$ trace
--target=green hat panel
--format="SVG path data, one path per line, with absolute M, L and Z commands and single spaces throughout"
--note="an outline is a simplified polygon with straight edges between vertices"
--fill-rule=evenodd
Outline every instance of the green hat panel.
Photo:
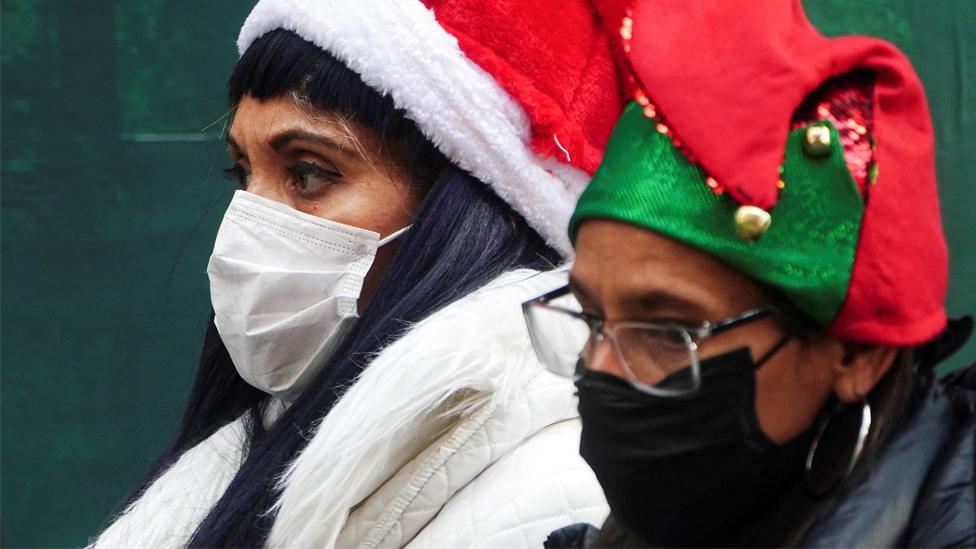
M 705 175 L 672 144 L 669 137 L 657 131 L 656 122 L 644 116 L 640 104 L 629 104 L 614 130 L 600 167 L 581 197 L 570 222 L 570 236 L 574 243 L 580 224 L 587 219 L 602 218 L 627 222 L 662 234 L 705 251 L 750 276 L 782 291 L 799 309 L 823 326 L 832 322 L 847 296 L 864 208 L 863 200 L 848 170 L 836 129 L 828 122 L 817 122 L 830 128 L 830 153 L 811 154 L 803 150 L 806 128 L 795 129 L 788 134 L 782 176 L 786 184 L 773 211 L 771 225 L 757 241 L 744 241 L 738 237 L 733 219 L 739 204 L 724 195 L 716 194 L 705 182 Z

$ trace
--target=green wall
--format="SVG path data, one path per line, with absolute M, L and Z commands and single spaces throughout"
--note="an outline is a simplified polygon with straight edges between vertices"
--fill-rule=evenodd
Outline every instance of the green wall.
M 208 308 L 205 267 L 212 240 L 232 187 L 219 176 L 227 161 L 220 140 L 225 113 L 224 81 L 235 59 L 234 39 L 251 3 L 237 0 L 97 0 L 3 0 L 0 22 L 2 148 L 0 152 L 0 214 L 2 306 L 0 353 L 0 396 L 2 407 L 2 546 L 70 546 L 83 545 L 171 436 L 191 382 Z M 896 41 L 911 55 L 926 83 L 937 129 L 945 223 L 952 253 L 950 313 L 976 311 L 976 226 L 971 182 L 965 178 L 963 160 L 976 158 L 975 4 L 969 0 L 915 1 L 809 1 L 813 21 L 830 33 L 867 32 Z M 976 347 L 969 345 L 965 356 L 972 362 Z
M 3 0 L 2 11 L 2 227 L 2 484 L 3 544 L 10 546 L 67 546 L 84 544 L 171 437 L 191 383 L 209 307 L 205 266 L 220 217 L 233 189 L 219 171 L 228 164 L 220 134 L 226 109 L 224 81 L 236 58 L 235 36 L 251 5 L 240 0 L 166 1 Z

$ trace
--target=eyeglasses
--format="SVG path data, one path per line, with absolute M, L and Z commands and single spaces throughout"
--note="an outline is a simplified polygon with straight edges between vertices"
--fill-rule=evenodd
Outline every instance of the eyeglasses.
M 688 326 L 675 323 L 660 323 L 628 321 L 606 321 L 584 313 L 569 288 L 565 286 L 521 304 L 536 355 L 550 371 L 562 376 L 577 379 L 592 361 L 595 351 L 603 340 L 609 340 L 617 359 L 629 382 L 638 390 L 660 396 L 678 396 L 696 392 L 702 383 L 697 350 L 702 341 L 717 334 L 770 315 L 776 310 L 772 307 L 760 307 L 751 309 L 713 324 L 706 322 L 697 326 Z

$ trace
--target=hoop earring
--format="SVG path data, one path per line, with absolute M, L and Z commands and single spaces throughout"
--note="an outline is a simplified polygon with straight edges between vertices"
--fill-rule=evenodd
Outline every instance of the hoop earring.
M 863 452 L 872 422 L 872 411 L 870 405 L 866 400 L 862 400 L 860 407 L 849 405 L 840 405 L 823 423 L 815 436 L 807 455 L 805 463 L 805 482 L 808 492 L 815 497 L 821 497 L 831 492 L 844 482 L 850 476 Z M 819 474 L 824 468 L 818 466 L 817 451 L 826 446 L 824 436 L 828 429 L 838 417 L 842 417 L 851 410 L 860 410 L 859 422 L 851 456 L 845 468 L 841 469 L 842 474 L 837 475 L 838 469 L 827 466 L 825 474 Z

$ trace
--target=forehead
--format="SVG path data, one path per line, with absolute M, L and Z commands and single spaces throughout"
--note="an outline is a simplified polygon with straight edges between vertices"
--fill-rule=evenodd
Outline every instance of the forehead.
M 606 305 L 618 300 L 639 299 L 643 294 L 654 293 L 668 294 L 699 304 L 703 309 L 719 314 L 753 306 L 764 301 L 762 289 L 756 282 L 717 259 L 692 247 L 649 230 L 619 221 L 596 219 L 581 223 L 576 242 L 576 258 L 572 276 Z
M 238 105 L 228 134 L 231 142 L 242 143 L 248 140 L 258 140 L 270 138 L 284 131 L 299 130 L 328 135 L 330 140 L 345 149 L 367 156 L 369 152 L 382 150 L 379 137 L 367 126 L 331 111 L 323 110 L 294 99 L 288 95 L 259 100 L 249 95 L 245 95 Z
M 311 127 L 316 125 L 308 109 L 300 108 L 296 102 L 288 97 L 282 96 L 260 100 L 254 98 L 249 95 L 245 95 L 234 110 L 234 116 L 229 131 L 232 135 L 248 133 L 256 130 L 270 131 L 277 126 L 288 126 Z M 322 119 L 327 120 L 328 113 L 322 112 Z

